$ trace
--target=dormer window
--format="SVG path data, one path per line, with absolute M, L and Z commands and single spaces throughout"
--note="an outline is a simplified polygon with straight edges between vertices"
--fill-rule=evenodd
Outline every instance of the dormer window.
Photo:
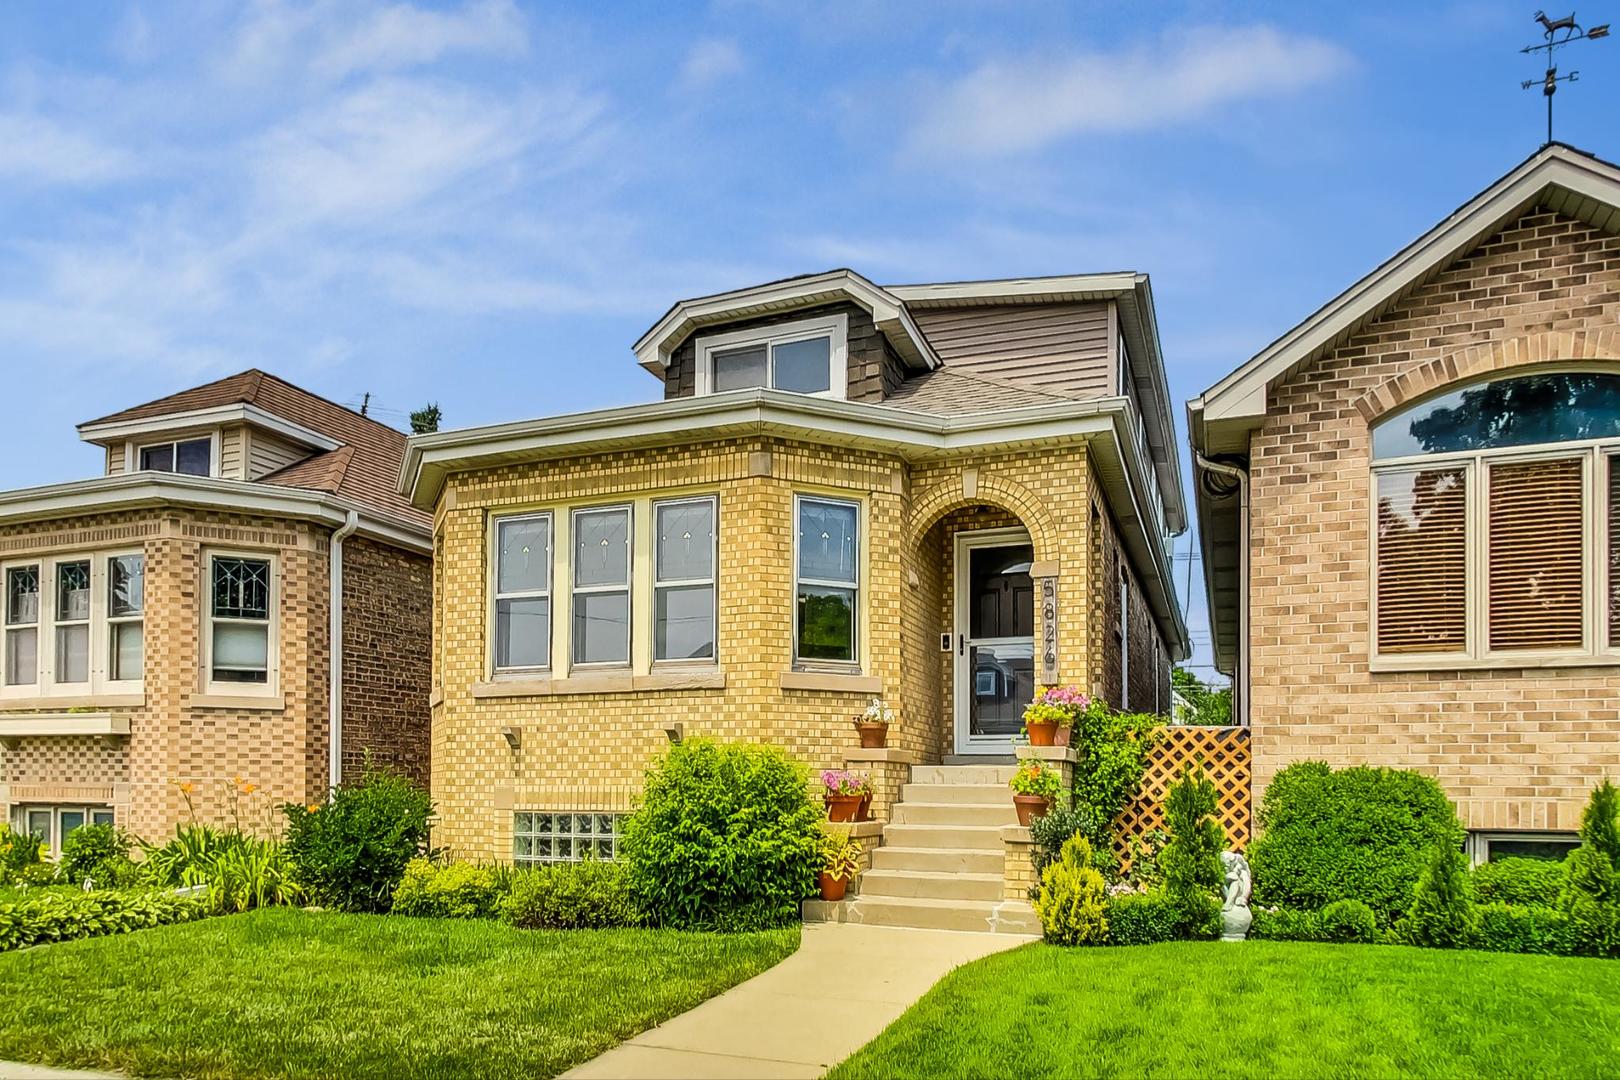
M 209 435 L 201 438 L 144 445 L 138 448 L 138 470 L 177 473 L 199 476 L 208 476 L 212 475 L 213 439 Z
M 696 343 L 696 393 L 700 395 L 755 388 L 766 388 L 815 396 L 846 397 L 847 316 L 842 314 L 738 331 L 700 338 Z

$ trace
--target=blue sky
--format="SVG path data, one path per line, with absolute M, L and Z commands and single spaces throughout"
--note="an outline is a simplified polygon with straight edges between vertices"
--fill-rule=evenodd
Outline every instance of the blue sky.
M 8 377 L 0 487 L 24 486 L 93 474 L 97 455 L 76 442 L 74 423 L 212 377 L 259 365 L 345 403 L 368 391 L 385 420 L 436 399 L 452 427 L 653 399 L 659 388 L 632 360 L 629 346 L 674 299 L 845 264 L 882 283 L 1132 269 L 1152 274 L 1176 408 L 1533 151 L 1542 139 L 1541 97 L 1518 87 L 1541 67 L 1516 49 L 1539 36 L 1530 3 L 1390 4 L 845 3 L 725 2 L 694 4 L 345 3 L 6 5 L 0 8 L 0 357 Z M 1559 94 L 1559 138 L 1611 157 L 1620 45 L 1576 45 L 1564 57 L 1583 79 Z M 1190 619 L 1201 647 L 1207 639 L 1195 566 Z M 1612 4 L 1579 9 L 1587 24 L 1620 15 Z

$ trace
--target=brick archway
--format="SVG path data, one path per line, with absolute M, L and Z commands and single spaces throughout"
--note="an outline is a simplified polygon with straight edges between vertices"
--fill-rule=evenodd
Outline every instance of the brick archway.
M 989 505 L 1012 513 L 1029 532 L 1036 561 L 1056 561 L 1058 557 L 1057 528 L 1051 514 L 1036 496 L 1020 483 L 992 474 L 977 474 L 971 483 L 964 474 L 934 485 L 912 500 L 906 528 L 907 547 L 914 551 L 936 522 L 952 511 L 970 506 Z
M 1370 391 L 1355 402 L 1357 409 L 1370 426 L 1379 418 L 1447 386 L 1478 381 L 1495 372 L 1537 365 L 1579 365 L 1585 362 L 1620 361 L 1620 331 L 1550 331 L 1483 344 L 1427 362 Z

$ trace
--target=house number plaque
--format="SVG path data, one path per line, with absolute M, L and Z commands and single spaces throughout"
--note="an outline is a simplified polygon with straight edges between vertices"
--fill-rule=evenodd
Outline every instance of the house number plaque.
M 1055 685 L 1058 681 L 1057 641 L 1058 637 L 1056 579 L 1053 575 L 1036 579 L 1039 594 L 1041 615 L 1040 668 L 1040 683 L 1044 685 Z

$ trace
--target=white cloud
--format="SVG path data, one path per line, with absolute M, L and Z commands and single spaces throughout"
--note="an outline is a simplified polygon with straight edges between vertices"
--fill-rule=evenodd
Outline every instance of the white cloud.
M 1284 95 L 1331 79 L 1350 67 L 1350 55 L 1332 42 L 1258 25 L 1238 28 L 1199 28 L 1168 33 L 1156 42 L 1113 52 L 1089 52 L 1053 57 L 1007 57 L 989 61 L 943 89 L 924 106 L 909 136 L 910 149 L 925 156 L 991 156 L 1030 151 L 1085 133 L 1141 130 L 1183 123 L 1240 100 Z
M 16 179 L 46 184 L 91 185 L 121 178 L 136 171 L 136 162 L 129 154 L 90 135 L 36 115 L 0 112 L 0 179 Z
M 507 0 L 488 0 L 451 12 L 428 11 L 408 5 L 395 5 L 378 10 L 327 44 L 314 58 L 311 65 L 317 74 L 339 78 L 358 71 L 390 71 L 431 62 L 452 53 L 520 54 L 526 46 L 526 31 L 519 11 Z
M 682 87 L 688 89 L 698 89 L 741 72 L 747 66 L 738 45 L 731 40 L 705 39 L 697 42 L 689 49 L 680 69 L 679 82 Z

